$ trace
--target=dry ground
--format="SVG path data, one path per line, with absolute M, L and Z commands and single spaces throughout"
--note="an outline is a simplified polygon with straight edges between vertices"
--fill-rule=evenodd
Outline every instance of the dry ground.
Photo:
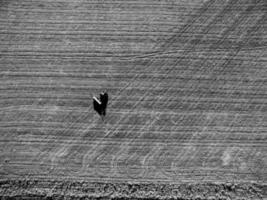
M 0 0 L 0 196 L 8 198 L 38 198 L 42 199 L 79 198 L 104 198 L 212 199 L 259 199 L 267 197 L 267 35 L 267 0 L 87 0 Z M 103 90 L 107 90 L 111 97 L 105 122 L 92 110 L 92 97 Z

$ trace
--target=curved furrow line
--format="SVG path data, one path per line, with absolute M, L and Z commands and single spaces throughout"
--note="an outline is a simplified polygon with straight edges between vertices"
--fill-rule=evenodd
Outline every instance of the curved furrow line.
M 176 39 L 176 38 L 180 38 L 188 29 L 192 28 L 193 25 L 209 8 L 210 10 L 211 6 L 216 5 L 216 0 L 207 0 L 209 1 L 205 1 L 203 5 L 193 16 L 193 17 L 188 20 L 183 27 L 179 28 L 178 32 L 175 32 L 173 36 L 174 37 L 169 38 L 166 43 L 165 43 L 156 49 L 160 49 L 160 52 L 163 52 L 167 50 L 172 44 Z
M 217 18 L 221 18 L 219 17 L 223 14 L 225 14 L 225 11 L 229 10 L 229 9 L 233 3 L 237 2 L 235 1 L 230 1 L 219 14 L 216 14 L 214 19 L 210 20 L 212 21 L 208 24 L 208 29 L 211 28 L 212 23 L 213 25 L 213 23 L 215 19 L 215 23 Z M 145 93 L 140 99 L 140 100 L 136 102 L 135 107 L 134 105 L 133 110 L 141 101 L 145 100 L 145 98 L 147 95 L 147 93 Z M 194 47 L 199 43 L 195 43 L 190 49 L 190 50 L 185 51 L 184 54 L 188 54 L 189 52 L 194 50 Z M 171 44 L 172 41 L 173 43 L 176 37 L 173 37 L 171 41 L 167 44 Z M 159 83 L 152 87 L 155 88 L 159 85 L 160 85 L 160 82 L 157 82 Z M 184 29 L 186 29 L 190 27 L 191 26 L 185 26 Z M 172 72 L 171 71 L 171 70 L 172 69 L 168 70 L 168 73 Z M 125 115 L 124 117 L 123 115 L 121 119 L 125 119 Z M 200 37 L 201 37 L 205 36 L 201 34 Z M 205 28 L 203 31 L 200 32 L 202 32 L 206 30 Z M 210 4 L 212 3 L 208 4 L 208 5 L 212 5 Z M 119 120 L 118 125 L 120 122 Z M 181 60 L 180 58 L 179 60 Z M 167 90 L 166 92 L 168 92 Z M 162 96 L 164 96 L 163 94 Z M 159 97 L 158 99 L 160 99 Z M 183 31 L 182 32 L 183 34 Z M 170 90 L 170 87 L 169 88 Z
M 193 16 L 193 21 L 191 18 L 192 22 L 188 22 L 186 24 L 182 29 L 185 31 L 186 29 L 192 25 L 194 21 L 196 21 L 198 17 L 204 14 L 203 11 L 204 11 L 209 8 L 213 3 L 214 5 L 214 1 L 210 0 L 209 2 L 208 0 L 207 6 L 205 3 L 203 7 L 202 5 L 202 8 L 198 10 L 197 14 Z M 122 92 L 127 88 L 131 87 L 132 82 L 136 80 L 135 79 L 139 76 L 139 74 L 135 74 L 137 75 L 135 76 L 131 79 L 127 85 L 120 89 L 120 91 L 116 93 L 116 97 L 117 96 L 121 95 L 121 91 Z M 147 62 L 144 66 L 146 69 L 146 71 L 150 71 L 151 70 L 150 67 L 146 67 L 148 66 L 152 66 L 152 65 L 155 60 L 155 58 L 153 58 Z M 172 40 L 171 40 L 166 43 L 167 47 L 168 46 L 172 44 Z M 130 72 L 136 69 L 132 68 Z M 190 24 L 190 26 L 186 25 L 189 23 Z
M 200 18 L 200 15 L 204 15 L 203 11 L 204 11 L 210 7 L 213 3 L 216 3 L 213 1 L 207 1 L 209 2 L 206 6 L 206 4 L 201 8 L 203 9 L 200 9 L 199 13 L 195 15 L 192 22 L 188 23 L 189 24 L 191 25 L 185 25 L 182 29 L 181 33 L 182 33 L 192 26 L 194 22 L 195 21 L 196 21 L 199 16 Z M 147 93 L 145 93 L 136 103 L 133 107 L 132 110 L 134 110 L 137 105 L 142 101 L 144 100 L 144 99 L 147 95 Z M 167 42 L 168 45 L 166 46 L 170 46 L 174 40 L 175 38 L 175 37 L 173 38 Z M 153 59 L 149 62 L 150 63 L 144 66 L 150 65 L 151 67 L 154 61 L 154 58 L 152 58 Z M 120 120 L 119 120 L 117 124 L 118 124 L 122 121 L 121 120 L 125 119 L 126 115 L 122 116 Z M 127 85 L 122 89 L 120 90 L 123 90 L 125 88 L 129 87 Z M 157 87 L 158 84 L 157 83 L 155 87 L 154 85 L 153 88 Z M 183 53 L 188 53 L 188 51 L 187 51 Z M 129 84 L 130 85 L 132 81 L 130 81 Z M 193 50 L 193 47 L 190 49 Z M 151 79 L 153 80 L 153 76 Z M 148 67 L 150 71 L 150 69 L 148 66 L 147 69 Z M 135 75 L 137 76 L 140 74 Z M 114 132 L 117 130 L 113 131 Z M 149 79 L 148 81 L 150 81 Z

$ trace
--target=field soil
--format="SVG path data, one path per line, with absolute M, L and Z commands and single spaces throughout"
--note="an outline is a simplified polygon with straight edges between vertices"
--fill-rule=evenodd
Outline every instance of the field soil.
M 0 198 L 9 199 L 189 199 L 267 199 L 267 190 L 267 0 L 71 0 L 0 0 Z M 92 97 L 106 90 L 110 98 L 106 115 L 104 122 L 93 109 Z

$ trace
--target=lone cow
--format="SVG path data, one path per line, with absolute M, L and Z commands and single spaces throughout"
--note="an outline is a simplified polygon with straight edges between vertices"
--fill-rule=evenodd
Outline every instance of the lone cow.
M 106 114 L 106 110 L 108 102 L 108 94 L 106 92 L 102 92 L 100 95 L 100 99 L 98 99 L 98 98 L 94 96 L 93 99 L 94 110 L 101 116 L 102 120 L 103 120 L 103 119 Z

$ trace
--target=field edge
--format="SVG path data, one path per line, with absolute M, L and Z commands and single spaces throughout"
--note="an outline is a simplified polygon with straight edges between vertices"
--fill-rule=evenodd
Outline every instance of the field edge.
M 26 179 L 2 179 L 0 182 L 0 195 L 1 199 L 137 199 L 135 200 L 144 199 L 176 199 L 181 200 L 192 199 L 196 199 L 200 200 L 205 199 L 263 199 L 267 198 L 267 184 L 247 182 L 243 183 L 229 183 L 231 182 L 219 183 L 206 182 L 200 183 L 182 183 L 178 184 L 164 183 L 148 183 L 126 182 L 100 182 L 65 180 L 48 180 Z

